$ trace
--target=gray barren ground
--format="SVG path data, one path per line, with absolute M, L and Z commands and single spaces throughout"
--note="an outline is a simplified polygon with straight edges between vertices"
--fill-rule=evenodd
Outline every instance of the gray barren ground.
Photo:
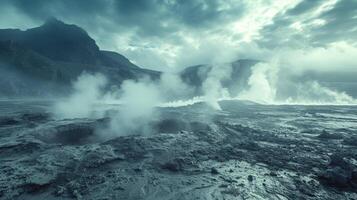
M 151 124 L 158 132 L 151 135 L 134 135 L 118 137 L 107 140 L 100 139 L 96 134 L 96 129 L 106 124 L 109 119 L 85 119 L 55 120 L 47 111 L 47 103 L 20 101 L 2 101 L 0 107 L 0 199 L 169 199 L 325 199 L 357 199 L 357 107 L 351 106 L 266 106 L 233 101 L 221 102 L 222 111 L 207 112 L 207 107 L 203 104 L 177 108 L 160 108 L 161 118 Z

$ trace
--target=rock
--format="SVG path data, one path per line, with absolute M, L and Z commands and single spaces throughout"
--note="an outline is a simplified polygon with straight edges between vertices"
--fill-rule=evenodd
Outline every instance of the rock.
M 250 175 L 248 175 L 247 180 L 250 182 L 252 182 L 254 178 L 254 176 Z
M 226 184 L 222 184 L 218 186 L 221 188 L 227 188 L 229 186 Z
M 120 161 L 125 159 L 125 156 L 120 154 L 118 155 L 116 154 L 111 146 L 107 145 L 103 146 L 102 146 L 99 148 L 89 152 L 83 157 L 81 162 L 81 166 L 85 168 L 98 168 L 98 167 L 107 163 L 113 162 L 116 161 Z
M 342 143 L 346 145 L 355 146 L 357 146 L 357 136 L 355 135 L 353 136 L 352 136 L 348 138 L 344 139 Z
M 191 131 L 205 131 L 203 132 L 207 131 L 210 131 L 211 129 L 211 128 L 208 124 L 200 122 L 199 122 L 195 121 L 197 122 L 192 122 L 189 124 L 190 126 Z
M 272 172 L 269 173 L 270 176 L 272 176 L 276 177 L 278 175 L 276 173 L 272 171 Z
M 342 168 L 343 169 L 350 170 L 352 169 L 352 165 L 343 158 L 345 157 L 341 154 L 335 153 L 337 154 L 332 154 L 330 157 L 330 159 L 329 166 L 333 167 L 337 166 Z
M 327 167 L 327 169 L 320 173 L 318 176 L 321 181 L 327 185 L 332 187 L 343 188 L 352 188 L 357 186 L 354 182 L 356 182 L 357 178 L 357 171 L 356 167 L 345 159 L 344 155 L 339 153 L 334 153 L 336 154 L 331 155 L 329 164 Z
M 96 125 L 94 122 L 90 122 L 86 123 L 81 122 L 79 123 L 73 123 L 62 125 L 57 126 L 53 128 L 47 129 L 45 129 L 40 132 L 35 131 L 34 133 L 38 139 L 44 142 L 52 144 L 75 145 L 82 145 L 95 142 L 99 142 L 94 140 L 95 136 L 94 132 L 95 132 Z
M 176 133 L 183 130 L 189 130 L 189 125 L 184 121 L 180 119 L 163 119 L 153 125 L 154 127 L 158 132 L 159 133 Z
M 59 196 L 63 195 L 66 191 L 66 188 L 62 186 L 57 186 L 54 192 L 54 195 Z
M 352 179 L 352 174 L 350 171 L 342 169 L 341 167 L 333 167 L 335 168 L 330 168 L 323 172 L 323 173 L 320 177 L 320 179 L 324 181 L 327 185 L 334 187 L 344 188 L 349 186 L 349 183 Z
M 14 118 L 10 117 L 1 117 L 0 120 L 0 126 L 3 126 L 16 125 L 20 123 L 20 121 Z
M 22 187 L 29 193 L 33 193 L 38 192 L 44 190 L 51 184 L 55 181 L 56 177 L 56 174 L 40 173 L 35 173 L 31 175 L 33 176 L 28 177 L 25 184 Z
M 173 160 L 168 162 L 162 165 L 161 166 L 162 169 L 164 169 L 168 170 L 172 172 L 178 172 L 183 170 L 183 164 L 180 159 L 175 159 Z
M 357 182 L 357 169 L 355 169 L 352 173 L 352 181 Z
M 322 133 L 317 136 L 320 139 L 324 139 L 328 140 L 333 139 L 343 139 L 343 136 L 341 134 L 335 133 L 329 133 L 325 130 L 323 130 Z
M 142 170 L 142 168 L 134 168 L 133 170 L 136 172 L 141 172 Z
M 249 140 L 244 142 L 243 142 L 240 144 L 241 148 L 252 151 L 259 151 L 261 149 L 258 143 L 254 141 Z
M 215 175 L 219 174 L 219 172 L 216 168 L 212 167 L 211 170 L 211 174 Z
M 227 194 L 232 196 L 237 197 L 242 194 L 241 193 L 241 192 L 239 188 L 235 187 L 230 187 L 225 190 L 221 191 L 222 194 Z
M 21 116 L 21 119 L 29 122 L 40 122 L 48 120 L 50 117 L 50 115 L 46 113 L 26 113 Z
M 180 171 L 180 168 L 178 164 L 177 163 L 169 162 L 161 166 L 162 169 L 166 169 L 173 172 L 177 172 Z

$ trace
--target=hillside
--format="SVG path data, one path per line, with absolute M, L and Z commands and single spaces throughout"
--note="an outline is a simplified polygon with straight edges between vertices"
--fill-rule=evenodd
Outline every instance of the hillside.
M 141 68 L 132 63 L 125 57 L 115 52 L 105 51 L 100 50 L 94 40 L 82 29 L 75 25 L 69 25 L 55 19 L 50 19 L 41 26 L 23 31 L 16 29 L 0 29 L 0 71 L 2 72 L 0 93 L 7 96 L 50 95 L 54 89 L 62 93 L 68 91 L 70 83 L 83 72 L 98 72 L 104 74 L 109 80 L 111 84 L 119 85 L 123 80 L 130 79 L 137 79 L 144 76 L 148 76 L 153 79 L 159 78 L 160 72 Z

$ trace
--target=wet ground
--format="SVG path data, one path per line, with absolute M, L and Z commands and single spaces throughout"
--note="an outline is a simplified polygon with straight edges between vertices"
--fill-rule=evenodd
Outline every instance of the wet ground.
M 196 104 L 191 106 L 174 108 L 160 108 L 160 119 L 156 119 L 151 123 L 154 133 L 149 135 L 131 135 L 104 139 L 97 134 L 98 130 L 108 125 L 109 118 L 60 120 L 52 117 L 48 110 L 49 102 L 23 101 L 0 101 L 0 199 L 141 199 L 164 200 L 173 199 L 235 199 L 350 199 L 357 199 L 357 106 L 275 106 L 259 105 L 246 102 L 230 101 L 221 102 L 222 111 L 213 111 L 204 104 Z

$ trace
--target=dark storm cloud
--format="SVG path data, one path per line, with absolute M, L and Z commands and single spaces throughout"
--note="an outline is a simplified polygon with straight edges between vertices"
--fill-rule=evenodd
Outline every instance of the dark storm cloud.
M 105 29 L 110 28 L 119 31 L 123 29 L 134 28 L 137 33 L 141 36 L 161 36 L 185 28 L 193 29 L 200 28 L 205 28 L 219 25 L 219 23 L 226 23 L 241 16 L 243 11 L 243 4 L 238 2 L 232 3 L 230 1 L 222 0 L 189 1 L 185 0 L 172 1 L 172 0 L 114 0 L 43 0 L 4 0 L 3 3 L 14 7 L 20 12 L 36 20 L 44 20 L 49 17 L 56 17 L 60 19 L 70 19 L 74 22 L 85 22 L 96 27 Z
M 187 60 L 187 51 L 194 50 L 211 41 L 208 36 L 215 35 L 219 32 L 225 33 L 230 23 L 238 20 L 243 16 L 247 9 L 245 0 L 128 0 L 10 0 L 0 0 L 0 17 L 7 17 L 8 13 L 1 16 L 3 9 L 17 19 L 11 19 L 16 28 L 20 28 L 24 29 L 37 26 L 44 22 L 47 18 L 54 17 L 70 24 L 75 24 L 83 28 L 94 38 L 101 49 L 112 50 L 127 56 L 130 60 L 141 66 L 152 68 L 165 68 L 168 66 L 175 66 L 183 60 Z M 200 58 L 199 63 L 204 62 L 213 56 L 196 56 Z M 8 28 L 9 23 L 1 23 L 3 28 Z M 219 41 L 220 45 L 226 41 Z M 209 41 L 202 41 L 205 39 Z
M 107 3 L 109 2 L 106 0 L 99 1 L 97 0 L 84 0 L 86 1 L 81 0 L 77 1 L 69 0 L 62 0 L 58 1 L 54 0 L 45 0 L 47 1 L 39 0 L 33 0 L 29 1 L 25 0 L 5 0 L 6 4 L 12 5 L 16 8 L 21 12 L 28 15 L 29 17 L 37 19 L 44 19 L 58 15 L 67 15 L 76 16 L 74 15 L 83 16 L 92 16 L 100 13 L 106 10 L 108 6 Z
M 322 13 L 319 17 L 327 22 L 326 24 L 314 30 L 315 34 L 314 35 L 314 39 L 320 42 L 333 42 L 336 38 L 345 40 L 349 41 L 353 41 L 357 39 L 357 0 L 340 0 L 334 7 L 334 8 L 326 12 Z
M 228 4 L 229 8 L 225 8 L 219 9 L 225 1 L 210 0 L 204 1 L 193 1 L 179 0 L 174 3 L 169 4 L 168 9 L 169 7 L 170 12 L 175 13 L 175 14 L 181 22 L 187 25 L 194 27 L 208 26 L 215 23 L 220 22 L 229 22 L 230 20 L 239 18 L 243 12 L 243 4 L 238 2 L 234 4 Z
M 323 46 L 331 42 L 346 41 L 350 41 L 354 42 L 357 38 L 357 0 L 339 0 L 336 4 L 332 5 L 332 8 L 324 11 L 315 16 L 310 17 L 314 11 L 328 1 L 322 0 L 305 0 L 283 13 L 281 13 L 274 18 L 272 24 L 265 27 L 261 30 L 262 39 L 258 42 L 263 45 L 272 47 L 277 46 L 287 46 L 306 45 Z M 301 26 L 301 30 L 297 30 L 292 26 L 298 21 Z M 319 20 L 322 24 L 316 24 Z
M 287 14 L 292 16 L 293 15 L 299 15 L 312 10 L 316 8 L 318 6 L 323 2 L 326 0 L 304 0 L 298 4 L 293 8 L 287 11 Z

